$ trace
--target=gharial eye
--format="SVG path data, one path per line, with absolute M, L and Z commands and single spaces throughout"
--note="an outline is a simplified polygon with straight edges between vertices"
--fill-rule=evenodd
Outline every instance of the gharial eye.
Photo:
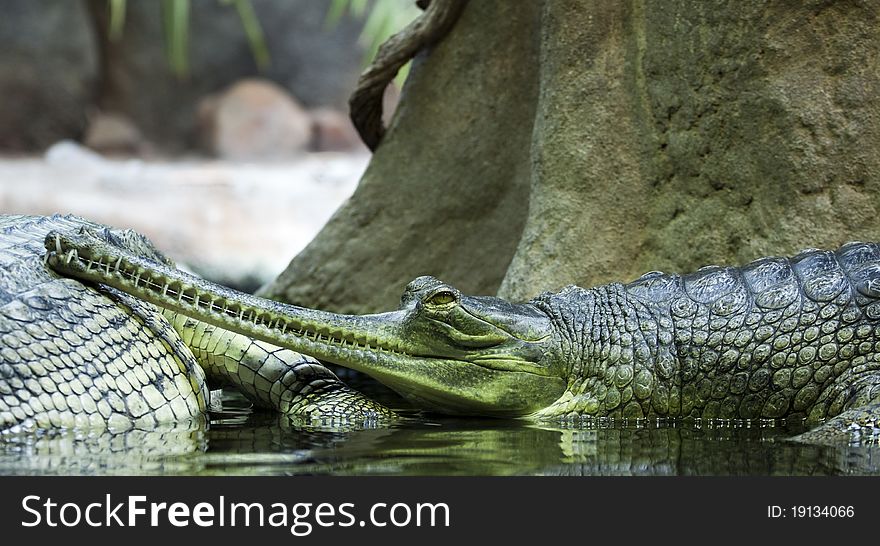
M 445 291 L 441 291 L 434 294 L 425 300 L 425 304 L 438 307 L 447 306 L 456 302 L 457 300 L 456 294 L 450 291 L 446 290 Z

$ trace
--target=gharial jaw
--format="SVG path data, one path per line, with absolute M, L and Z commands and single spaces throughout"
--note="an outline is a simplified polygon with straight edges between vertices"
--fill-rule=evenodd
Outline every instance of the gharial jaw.
M 211 324 L 366 373 L 396 391 L 422 409 L 451 414 L 502 416 L 526 416 L 551 406 L 566 390 L 565 374 L 552 354 L 553 332 L 549 317 L 534 306 L 511 304 L 495 298 L 462 296 L 456 289 L 431 277 L 419 277 L 406 288 L 398 311 L 369 315 L 343 315 L 288 305 L 244 294 L 124 251 L 83 230 L 77 234 L 50 233 L 46 238 L 47 264 L 63 274 L 111 286 L 165 308 L 171 309 Z

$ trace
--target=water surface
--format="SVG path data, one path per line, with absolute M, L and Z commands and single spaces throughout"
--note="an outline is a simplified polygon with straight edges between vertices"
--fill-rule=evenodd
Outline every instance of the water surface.
M 75 430 L 49 433 L 20 433 L 0 436 L 0 474 L 261 475 L 331 474 L 342 475 L 813 475 L 880 474 L 880 445 L 812 446 L 786 440 L 804 428 L 780 423 L 709 422 L 699 423 L 535 423 L 511 420 L 425 416 L 402 410 L 409 418 L 394 427 L 356 430 L 326 430 L 319 427 L 300 428 L 274 413 L 253 412 L 239 396 L 225 396 L 224 412 L 203 423 L 189 423 L 146 431 L 134 430 L 112 434 L 106 431 Z M 399 400 L 385 399 L 392 407 Z

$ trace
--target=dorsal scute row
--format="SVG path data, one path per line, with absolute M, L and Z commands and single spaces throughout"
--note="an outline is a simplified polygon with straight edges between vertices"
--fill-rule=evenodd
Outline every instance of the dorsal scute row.
M 836 252 L 836 257 L 852 286 L 857 303 L 863 306 L 872 304 L 880 298 L 880 246 L 876 243 L 847 243 Z
M 820 304 L 842 297 L 847 289 L 860 306 L 870 305 L 880 299 L 880 244 L 855 242 L 844 245 L 835 252 L 815 249 L 807 249 L 790 258 L 772 257 L 758 259 L 740 268 L 732 267 L 706 266 L 694 273 L 685 275 L 665 274 L 657 271 L 651 272 L 626 285 L 627 293 L 643 301 L 664 303 L 685 295 L 694 302 L 711 307 L 714 313 L 722 316 L 731 314 L 742 308 L 751 299 L 757 307 L 768 310 L 783 309 L 794 303 L 802 296 Z

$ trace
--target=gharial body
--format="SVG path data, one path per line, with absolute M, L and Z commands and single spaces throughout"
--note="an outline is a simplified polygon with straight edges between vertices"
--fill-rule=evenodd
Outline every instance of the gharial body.
M 573 286 L 516 305 L 494 297 L 468 296 L 432 277 L 420 277 L 408 284 L 397 311 L 372 315 L 342 315 L 286 305 L 233 291 L 176 270 L 169 264 L 90 227 L 53 231 L 46 236 L 47 265 L 66 275 L 112 287 L 166 309 L 175 325 L 183 314 L 218 328 L 367 373 L 423 409 L 450 414 L 555 419 L 582 416 L 639 419 L 803 419 L 818 426 L 800 437 L 808 441 L 850 440 L 853 434 L 875 434 L 880 412 L 880 247 L 873 243 L 849 243 L 835 252 L 808 250 L 792 258 L 765 258 L 741 268 L 710 267 L 685 276 L 650 273 L 627 285 L 615 283 L 588 289 Z

